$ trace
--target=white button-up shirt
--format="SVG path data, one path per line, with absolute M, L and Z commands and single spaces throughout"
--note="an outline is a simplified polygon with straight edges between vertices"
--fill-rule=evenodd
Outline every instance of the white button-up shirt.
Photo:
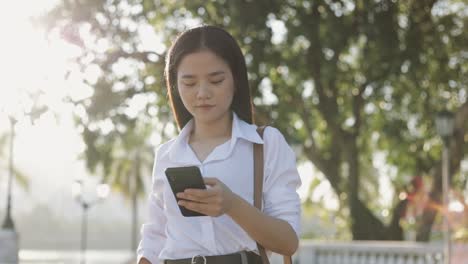
M 267 215 L 287 221 L 299 237 L 300 217 L 300 201 L 297 191 L 301 183 L 297 169 L 295 155 L 280 132 L 275 128 L 267 127 L 264 132 L 263 140 L 258 134 L 255 125 L 251 125 L 240 119 L 234 113 L 233 118 L 231 139 L 215 148 L 204 161 L 200 162 L 188 143 L 189 136 L 193 126 L 193 120 L 189 121 L 176 138 L 160 146 L 156 152 L 152 178 L 152 190 L 149 200 L 149 222 L 143 225 L 141 231 L 142 238 L 137 251 L 139 261 L 143 256 L 154 264 L 166 259 L 190 258 L 196 255 L 222 255 L 245 250 L 258 252 L 256 242 L 235 222 L 227 214 L 216 217 L 203 216 L 199 217 L 184 217 L 180 211 L 164 172 L 167 167 L 190 166 L 195 166 L 199 167 L 203 177 L 214 177 L 219 179 L 235 193 L 253 205 L 254 187 L 254 172 L 253 143 L 264 144 L 264 173 L 263 196 L 263 212 Z

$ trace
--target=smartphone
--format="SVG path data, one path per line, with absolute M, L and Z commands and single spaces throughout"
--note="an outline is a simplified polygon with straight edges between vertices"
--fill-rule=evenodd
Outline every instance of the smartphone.
M 182 192 L 187 188 L 196 189 L 207 189 L 200 171 L 198 167 L 194 166 L 190 166 L 186 167 L 171 167 L 166 169 L 165 172 L 167 178 L 177 203 L 181 199 L 176 196 L 177 193 Z M 205 215 L 188 209 L 182 206 L 178 206 L 183 216 L 189 217 L 200 216 L 207 216 Z

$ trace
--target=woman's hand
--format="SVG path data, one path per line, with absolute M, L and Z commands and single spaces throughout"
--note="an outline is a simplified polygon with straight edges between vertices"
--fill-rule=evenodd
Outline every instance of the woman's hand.
M 145 258 L 141 258 L 139 262 L 137 263 L 140 264 L 150 264 L 152 263 Z
M 190 210 L 198 212 L 206 215 L 215 217 L 220 216 L 229 212 L 233 206 L 238 196 L 231 191 L 226 185 L 216 178 L 204 178 L 205 184 L 211 187 L 204 190 L 198 189 L 187 189 L 183 192 L 178 193 L 177 197 L 184 200 L 179 200 L 178 204 Z

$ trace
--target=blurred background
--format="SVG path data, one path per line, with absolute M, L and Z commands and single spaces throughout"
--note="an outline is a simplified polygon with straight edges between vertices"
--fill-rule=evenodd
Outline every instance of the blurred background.
M 139 227 L 146 219 L 146 200 L 149 192 L 155 147 L 176 135 L 177 131 L 168 103 L 163 73 L 165 51 L 181 30 L 204 23 L 219 25 L 231 32 L 240 44 L 246 57 L 258 124 L 269 124 L 281 130 L 296 152 L 303 185 L 299 191 L 303 203 L 302 238 L 322 241 L 389 240 L 443 243 L 444 234 L 455 244 L 468 242 L 468 45 L 468 4 L 462 0 L 343 0 L 303 1 L 299 0 L 267 1 L 63 0 L 29 0 L 4 2 L 0 9 L 0 209 L 0 220 L 5 224 L 9 212 L 19 237 L 20 259 L 34 259 L 43 254 L 73 254 L 84 249 L 93 250 L 91 254 L 130 259 L 139 239 Z M 441 112 L 452 118 L 452 129 L 445 135 L 437 133 L 435 119 Z M 446 179 L 449 185 L 444 193 L 442 153 L 444 146 L 447 154 Z

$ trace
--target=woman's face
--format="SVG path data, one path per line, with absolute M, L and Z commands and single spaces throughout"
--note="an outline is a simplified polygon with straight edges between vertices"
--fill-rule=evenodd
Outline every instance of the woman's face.
M 183 103 L 186 108 L 193 116 L 196 123 L 204 123 L 209 124 L 230 117 L 230 108 L 234 94 L 234 83 L 232 73 L 227 63 L 221 58 L 209 50 L 204 50 L 186 55 L 181 61 L 177 70 L 177 87 Z

